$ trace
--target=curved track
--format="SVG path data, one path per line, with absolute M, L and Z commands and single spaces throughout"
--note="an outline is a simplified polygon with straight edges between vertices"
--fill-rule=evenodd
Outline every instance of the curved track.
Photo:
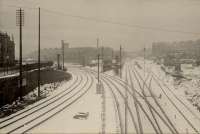
M 51 100 L 59 96 L 60 95 L 61 95 L 68 90 L 63 90 L 65 91 L 62 91 L 54 96 L 50 98 L 43 100 L 40 101 L 40 103 L 35 105 L 33 103 L 33 106 L 29 107 L 27 108 L 29 109 L 25 109 L 20 111 L 15 114 L 11 115 L 8 117 L 7 117 L 0 121 L 0 130 L 1 129 L 6 125 L 2 126 L 1 125 L 3 125 L 1 124 L 15 118 L 21 116 L 23 114 L 27 113 L 32 110 L 39 107 L 40 106 L 46 104 L 48 102 L 53 101 Z M 75 80 L 73 76 L 73 83 L 68 86 L 67 89 L 71 88 L 77 81 L 78 83 L 78 80 L 80 76 L 75 76 Z M 15 122 L 13 121 L 12 121 L 13 123 Z
M 151 84 L 153 78 L 154 80 L 160 88 L 161 90 L 167 98 L 171 104 L 175 107 L 178 112 L 184 119 L 194 131 L 195 133 L 199 133 L 199 132 L 192 123 L 184 114 L 177 106 L 173 101 L 168 95 L 161 85 L 155 77 L 155 75 L 153 72 L 149 72 L 147 73 L 152 74 L 151 81 L 150 79 L 150 84 Z M 151 94 L 151 95 L 155 96 L 152 93 L 151 89 L 149 89 L 147 85 L 144 81 L 139 73 L 134 66 L 133 64 L 132 69 L 134 69 L 136 73 L 139 77 L 144 83 L 144 84 L 149 90 Z M 155 102 L 163 113 L 164 113 L 165 113 L 165 114 L 166 116 L 167 117 L 166 113 L 164 112 L 164 109 L 159 105 L 158 101 L 156 101 L 155 97 L 153 97 Z M 177 97 L 174 97 L 179 100 L 186 108 L 187 110 L 191 112 L 191 110 L 179 99 L 178 98 L 174 93 L 172 94 Z M 169 120 L 169 119 L 170 118 L 167 118 L 168 120 L 168 121 L 172 122 Z M 170 123 L 171 126 L 174 126 L 172 125 L 174 124 Z M 167 89 L 170 90 L 172 92 L 169 88 Z M 194 114 L 193 111 L 192 114 Z M 165 83 L 164 85 L 166 86 Z M 177 130 L 176 131 L 177 133 Z
M 158 133 L 163 133 L 161 129 L 159 123 L 158 125 L 157 120 L 151 107 L 150 106 L 150 105 L 156 109 L 157 106 L 159 108 L 161 113 L 159 113 L 160 117 L 161 115 L 165 115 L 164 116 L 166 120 L 166 121 L 163 119 L 161 119 L 163 122 L 171 132 L 172 133 L 178 133 L 177 129 L 175 127 L 164 110 L 163 109 L 156 98 L 155 99 L 155 95 L 152 92 L 149 87 L 147 87 L 146 82 L 149 77 L 149 74 L 146 79 L 147 80 L 143 80 L 140 76 L 138 79 L 138 74 L 134 71 L 136 70 L 132 70 L 130 69 L 135 78 L 135 79 L 137 82 L 139 86 L 142 91 L 142 93 L 145 99 L 146 104 L 147 104 L 152 115 L 154 119 L 155 123 L 157 126 L 160 132 Z M 149 92 L 151 97 L 155 103 L 155 105 L 154 105 L 149 101 L 147 96 L 144 90 L 145 88 L 145 86 L 147 90 L 148 89 Z M 143 85 L 144 85 L 142 88 L 140 81 L 141 79 Z M 158 113 L 155 114 L 158 115 Z M 140 80 L 139 79 L 140 77 Z
M 52 99 L 51 97 L 48 101 L 44 101 L 46 102 L 44 106 L 43 106 L 38 109 L 37 108 L 37 104 L 36 107 L 33 107 L 37 110 L 35 110 L 30 113 L 15 120 L 14 116 L 13 118 L 14 120 L 12 121 L 8 120 L 3 122 L 7 124 L 5 124 L 1 126 L 1 132 L 8 133 L 22 133 L 27 132 L 32 129 L 51 118 L 60 112 L 65 109 L 83 96 L 90 88 L 92 84 L 94 78 L 93 77 L 89 78 L 89 76 L 84 74 L 82 74 L 78 83 L 76 82 L 69 86 L 69 88 L 65 91 L 62 92 L 57 96 Z M 83 82 L 83 78 L 85 75 L 86 79 L 86 82 L 82 85 L 79 83 Z M 8 124 L 7 121 L 10 121 Z M 54 101 L 49 101 L 52 100 Z
M 160 122 L 157 120 L 162 121 L 166 128 L 168 128 L 170 132 L 174 134 L 179 133 L 177 129 L 174 127 L 177 126 L 173 124 L 171 118 L 169 118 L 165 111 L 159 103 L 157 99 L 153 93 L 150 87 L 147 86 L 147 79 L 151 78 L 150 79 L 149 82 L 150 84 L 152 79 L 154 79 L 148 74 L 149 76 L 144 80 L 139 73 L 135 68 L 131 68 L 129 67 L 126 72 L 127 78 L 129 74 L 129 77 L 130 81 L 133 81 L 132 77 L 134 76 L 140 87 L 140 91 L 136 90 L 132 85 L 131 87 L 131 83 L 128 83 L 116 77 L 111 76 L 106 74 L 102 74 L 100 75 L 103 82 L 104 79 L 104 83 L 108 85 L 113 85 L 114 88 L 112 89 L 114 94 L 116 90 L 117 92 L 120 94 L 123 99 L 125 99 L 125 95 L 122 92 L 122 89 L 118 87 L 120 85 L 125 88 L 123 90 L 126 90 L 127 86 L 128 86 L 127 92 L 128 91 L 129 95 L 131 95 L 136 103 L 137 103 L 139 107 L 147 118 L 148 120 L 151 124 L 153 129 L 154 129 L 155 133 L 167 133 L 161 129 L 164 126 L 160 126 Z M 139 124 L 138 122 L 136 123 L 135 121 L 134 125 L 135 129 L 140 133 L 140 128 L 138 128 Z M 151 96 L 151 101 L 148 100 L 147 96 L 146 92 L 148 92 L 152 97 Z M 199 133 L 197 129 L 195 129 L 195 127 L 190 124 L 189 124 L 196 133 Z M 146 91 L 145 91 L 142 89 L 141 83 L 144 83 L 145 89 L 149 89 Z M 190 122 L 186 117 L 186 122 L 188 123 Z M 149 107 L 145 107 L 144 109 L 143 105 L 147 105 Z M 134 90 L 136 95 L 133 94 Z M 129 106 L 130 110 L 129 112 L 130 114 L 131 109 Z M 135 119 L 133 115 L 133 120 Z M 133 90 L 128 90 L 130 89 L 132 89 Z M 93 71 L 93 72 L 97 73 L 94 71 Z M 139 97 L 139 98 L 137 97 L 138 95 Z M 140 102 L 143 101 L 143 103 Z M 141 99 L 143 100 L 138 100 Z M 154 100 L 154 104 L 153 102 Z
M 119 94 L 123 99 L 123 100 L 125 99 L 125 95 L 122 93 L 121 88 L 118 87 L 123 87 L 125 91 L 127 88 L 127 83 L 126 83 L 123 81 L 119 79 L 114 78 L 111 76 L 104 74 L 103 75 L 102 73 L 101 78 L 107 85 L 111 85 L 110 84 L 114 86 L 115 87 L 111 90 L 114 90 L 118 92 Z M 148 115 L 144 108 L 137 98 L 136 99 L 134 95 L 133 97 L 133 94 L 129 91 L 131 90 L 126 90 L 130 93 L 128 94 L 131 95 L 134 99 L 134 101 L 136 101 L 143 112 L 148 119 L 155 131 L 155 127 L 152 121 Z M 136 132 L 140 134 L 139 129 L 137 127 L 135 119 L 133 115 L 133 111 L 132 113 L 131 108 L 128 104 L 128 109 L 132 119 Z M 94 73 L 97 73 L 94 71 L 88 70 Z M 114 91 L 112 92 L 116 94 Z

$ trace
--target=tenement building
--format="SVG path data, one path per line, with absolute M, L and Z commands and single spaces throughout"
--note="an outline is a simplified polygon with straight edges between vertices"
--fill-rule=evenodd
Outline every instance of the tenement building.
M 11 66 L 15 64 L 15 46 L 14 39 L 13 36 L 11 40 L 10 36 L 6 33 L 0 32 L 0 67 Z

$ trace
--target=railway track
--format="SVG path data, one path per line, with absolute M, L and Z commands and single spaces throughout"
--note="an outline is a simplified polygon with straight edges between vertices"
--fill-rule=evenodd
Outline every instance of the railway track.
M 101 79 L 103 83 L 105 83 L 110 90 L 112 95 L 113 95 L 114 101 L 115 101 L 118 108 L 118 114 L 119 120 L 121 123 L 120 122 L 120 127 L 121 133 L 124 133 L 124 129 L 122 123 L 123 125 L 122 120 L 122 118 L 120 117 L 122 117 L 120 113 L 119 102 L 117 99 L 116 95 L 114 91 L 109 82 L 110 82 L 110 80 L 104 76 L 103 75 Z M 129 112 L 133 123 L 137 134 L 139 134 L 138 130 L 139 129 L 135 126 L 136 122 L 134 118 L 133 114 L 130 107 L 128 105 L 128 112 Z M 88 71 L 94 75 L 98 73 L 92 70 L 85 70 Z M 114 88 L 118 87 L 112 82 L 111 83 L 113 87 L 114 85 Z M 122 98 L 124 102 L 125 97 L 124 99 L 124 96 Z
M 145 100 L 148 105 L 149 108 L 151 109 L 149 105 L 150 105 L 150 101 L 148 101 L 148 98 L 146 96 L 144 89 L 143 89 L 137 76 L 139 76 L 140 79 L 144 85 L 145 88 L 146 86 L 146 90 L 147 88 L 149 92 L 151 96 L 151 97 L 154 101 L 156 105 L 160 110 L 164 116 L 166 118 L 167 122 L 166 121 L 164 122 L 165 124 L 169 129 L 172 133 L 179 133 L 175 127 L 175 126 L 169 118 L 165 111 L 161 106 L 158 101 L 155 97 L 155 96 L 147 85 L 146 82 L 146 80 L 142 79 L 142 78 L 138 72 L 134 69 L 135 70 L 131 70 L 134 75 L 137 82 L 138 82 L 139 86 L 142 91 L 143 96 L 145 96 Z M 152 110 L 150 110 L 151 113 L 154 119 L 156 124 L 158 124 L 157 127 L 160 127 L 158 123 L 156 123 L 157 121 L 155 118 L 155 116 Z M 153 106 L 152 103 L 151 105 Z M 161 128 L 160 130 L 162 131 Z M 162 121 L 164 121 L 163 119 Z M 148 75 L 149 77 L 149 74 Z
M 172 91 L 173 90 L 169 88 L 157 75 L 151 71 L 150 72 L 154 75 L 154 79 L 158 79 L 156 80 L 162 82 L 164 86 L 165 86 L 167 90 L 171 92 L 174 97 L 187 109 L 197 120 L 198 118 L 198 121 L 200 121 L 200 117 L 195 114 L 183 101 L 178 98 L 176 94 Z
M 186 121 L 192 128 L 194 131 L 195 132 L 199 134 L 200 134 L 200 133 L 197 129 L 196 127 L 195 129 L 195 127 L 192 123 L 183 113 L 172 100 L 171 98 L 170 100 L 170 98 L 167 94 L 162 87 L 156 80 L 153 75 L 153 78 L 157 83 L 165 95 L 171 103 L 177 110 L 182 116 Z
M 134 105 L 136 109 L 137 119 L 138 119 L 139 129 L 141 134 L 143 134 L 143 127 L 142 127 L 141 118 L 140 118 L 139 108 L 138 108 L 138 104 L 137 101 L 134 101 Z M 133 96 L 134 96 L 134 98 L 136 99 L 136 93 L 135 93 L 135 90 L 133 88 L 131 88 L 133 92 Z M 129 75 L 130 76 L 131 87 L 134 87 L 132 80 L 131 80 L 131 77 L 130 74 Z M 125 76 L 127 80 L 128 80 L 128 71 L 126 70 L 126 76 Z M 130 73 L 130 72 L 129 73 Z M 128 81 L 127 81 L 128 82 Z
M 38 114 L 34 117 L 33 115 L 33 117 L 29 115 L 28 121 L 23 121 L 20 123 L 19 124 L 17 120 L 17 127 L 15 126 L 10 127 L 11 124 L 6 126 L 5 130 L 8 130 L 4 133 L 9 133 L 18 132 L 23 133 L 28 131 L 36 127 L 42 123 L 46 121 L 54 116 L 58 113 L 60 112 L 72 104 L 82 96 L 89 90 L 89 88 L 92 84 L 93 78 L 91 78 L 91 83 L 89 83 L 88 76 L 87 75 L 87 79 L 83 86 L 82 85 L 81 87 L 79 83 L 74 86 L 74 87 L 70 90 L 78 89 L 77 88 L 79 85 L 81 89 L 73 93 L 72 91 L 70 92 L 72 93 L 69 97 L 68 94 L 66 93 L 64 97 L 63 95 L 63 100 L 60 100 L 60 102 L 56 101 L 53 101 L 58 103 L 54 106 L 48 107 L 49 108 L 45 107 L 46 111 L 43 111 L 43 113 L 39 113 L 39 116 Z M 84 91 L 80 96 L 79 94 L 83 88 L 84 88 L 89 84 L 90 84 L 86 91 Z M 69 104 L 65 104 L 69 102 Z M 3 132 L 5 132 L 1 130 L 3 129 L 0 130 Z M 78 94 L 78 97 L 75 96 L 77 96 Z M 25 127 L 28 126 L 30 127 Z M 81 80 L 80 81 L 81 83 Z M 16 123 L 15 124 L 16 126 Z
M 88 92 L 92 85 L 94 81 L 94 79 L 95 78 L 91 77 L 91 81 L 89 85 L 83 93 L 82 93 L 76 98 L 71 102 L 63 107 L 63 108 L 59 110 L 44 120 L 36 124 L 30 128 L 23 132 L 24 133 L 26 133 L 32 129 L 40 125 L 46 121 L 50 119 L 55 116 L 61 112 L 74 103 L 78 100 L 84 95 Z M 87 86 L 85 84 L 84 87 L 81 88 L 84 88 Z M 76 93 L 77 95 L 80 90 L 77 92 Z
M 173 89 L 171 89 L 166 85 L 168 84 L 164 84 L 166 83 L 158 77 L 153 71 L 148 68 L 146 70 L 153 75 L 154 75 L 154 79 L 158 79 L 155 81 L 160 81 L 162 84 L 163 82 L 163 84 L 170 93 L 171 91 L 171 93 L 185 108 L 198 120 L 199 120 L 200 123 L 200 117 L 195 114 L 183 101 L 179 99 L 179 97 L 171 90 Z
M 130 96 L 131 95 L 132 96 L 134 101 L 136 101 L 136 102 L 141 109 L 141 110 L 147 118 L 150 123 L 154 129 L 155 131 L 155 127 L 151 119 L 145 110 L 141 103 L 137 98 L 138 97 L 136 97 L 130 92 L 131 91 L 127 89 L 127 90 Z M 117 91 L 121 96 L 121 97 L 125 99 L 125 95 L 123 95 L 122 90 L 121 92 L 121 88 L 120 90 L 118 86 L 117 87 L 118 84 L 122 86 L 122 88 L 123 86 L 125 90 L 126 89 L 126 85 L 123 85 L 119 83 L 114 79 L 111 78 L 106 80 L 111 81 L 109 82 L 115 85 L 115 88 Z M 128 108 L 130 108 L 129 106 Z M 140 134 L 140 132 L 138 133 Z
M 103 77 L 107 78 L 106 81 L 109 81 L 109 84 L 114 82 L 110 81 L 111 78 L 115 83 L 116 81 L 116 84 L 120 84 L 122 87 L 127 88 L 127 84 L 131 90 L 131 87 L 124 81 L 116 77 L 111 76 L 106 74 L 105 73 Z M 134 100 L 137 101 L 138 104 L 145 115 L 153 127 L 153 123 L 152 121 L 145 110 L 142 105 L 138 100 L 138 99 L 135 98 Z M 165 120 L 152 105 L 149 106 L 152 108 L 153 112 L 155 112 L 162 121 L 166 124 L 167 124 Z M 142 95 L 136 90 L 137 95 L 144 100 L 144 96 Z M 119 95 L 124 96 L 118 87 L 116 85 L 115 89 L 117 89 L 117 91 L 121 94 Z M 134 99 L 134 97 L 130 90 L 127 90 L 130 96 L 131 95 Z M 97 72 L 93 71 L 94 72 L 96 73 Z
M 116 95 L 113 90 L 111 86 L 103 79 L 102 80 L 105 84 L 106 82 L 106 84 L 109 88 L 114 99 L 115 104 L 116 104 L 118 116 L 119 118 L 119 122 L 120 126 L 119 124 L 120 128 L 120 133 L 124 133 L 124 129 L 123 125 L 122 121 L 123 123 L 122 119 L 122 115 L 120 111 L 120 105 Z
M 120 133 L 122 134 L 124 131 L 122 123 L 122 116 L 121 115 L 119 102 L 116 95 L 114 93 L 111 86 L 103 79 L 100 80 L 104 83 L 106 83 L 106 84 L 109 88 L 110 90 L 115 103 L 116 109 L 117 107 L 117 112 L 119 119 Z M 86 70 L 87 72 L 93 74 L 91 75 L 95 75 L 97 73 L 91 70 Z
M 54 103 L 60 99 L 64 97 L 64 96 L 72 91 L 73 91 L 74 88 L 78 86 L 78 85 L 77 83 L 74 87 L 75 82 L 81 83 L 82 79 L 83 79 L 81 75 L 80 78 L 79 82 L 78 79 L 73 83 L 73 85 L 71 85 L 67 88 L 72 90 L 65 90 L 61 92 L 55 96 L 46 100 L 47 101 L 42 101 L 42 102 L 24 111 L 13 116 L 2 121 L 0 125 L 0 130 L 5 128 L 21 120 L 22 120 L 27 117 L 41 110 L 42 110 L 50 105 Z
M 152 74 L 152 79 L 154 79 L 154 80 L 160 88 L 161 90 L 170 102 L 176 109 L 181 115 L 189 125 L 194 131 L 194 132 L 199 134 L 200 133 L 196 127 L 195 129 L 195 127 L 191 122 L 183 113 L 178 107 L 167 94 L 166 92 L 158 81 L 158 77 L 156 78 L 155 78 L 156 76 L 153 72 L 147 71 Z M 181 104 L 183 104 L 188 111 L 194 115 L 194 113 L 184 104 L 185 103 L 181 101 L 173 92 L 173 91 L 170 90 L 168 86 L 167 88 L 169 92 L 170 91 L 179 102 L 181 102 Z M 141 79 L 142 79 L 139 73 L 140 72 L 137 72 Z M 164 84 L 165 86 L 167 85 L 165 84 Z M 145 85 L 147 86 L 146 83 Z
M 152 114 L 153 119 L 150 118 L 150 115 L 147 114 L 147 109 L 146 112 L 145 111 L 147 118 L 148 116 L 149 121 L 151 124 L 155 132 L 156 133 L 158 133 L 156 134 L 163 132 L 158 130 L 159 129 L 156 129 L 160 127 L 158 125 L 156 122 L 158 121 L 155 119 L 155 117 L 152 107 L 153 107 L 147 99 L 146 94 L 145 94 L 143 89 L 142 88 L 140 84 L 140 90 L 142 90 L 142 96 L 144 97 L 142 97 L 144 101 L 144 105 L 145 103 L 148 107 L 146 108 L 149 109 L 151 116 Z M 129 70 L 128 74 L 129 74 L 131 86 L 132 85 L 134 84 L 132 83 L 133 81 L 130 70 L 128 69 Z M 126 75 L 127 77 L 127 72 Z M 157 128 L 156 128 L 156 125 L 157 127 Z M 132 89 L 133 91 L 133 88 Z
M 123 81 L 119 79 L 114 78 L 111 76 L 104 74 L 106 75 L 101 75 L 101 79 L 103 79 L 108 85 L 111 84 L 114 86 L 114 90 L 116 90 L 120 95 L 123 99 L 125 99 L 125 95 L 122 94 L 124 93 L 122 93 L 120 88 L 119 90 L 118 84 L 122 86 L 126 90 L 127 83 L 126 83 Z M 140 102 L 139 102 L 137 98 L 134 98 L 135 96 L 134 97 L 130 91 L 129 89 L 128 91 L 130 96 L 131 95 L 134 99 L 138 104 L 141 109 L 150 122 L 153 127 L 154 125 L 147 113 Z M 129 107 L 128 105 L 128 109 L 132 119 L 133 123 L 136 124 L 135 120 L 134 122 L 134 117 L 131 111 L 130 105 Z M 135 129 L 138 134 L 140 134 L 140 133 L 137 127 L 135 126 L 137 125 L 134 125 Z M 97 72 L 93 71 L 91 72 L 95 73 Z M 120 83 L 118 82 L 119 80 L 120 82 Z M 89 71 L 91 71 L 90 69 Z M 155 109 L 154 110 L 155 112 Z M 155 130 L 155 127 L 154 128 Z
M 4 118 L 5 119 L 0 120 L 0 130 L 1 128 L 1 124 L 5 122 L 15 118 L 15 117 L 19 117 L 21 115 L 34 109 L 35 108 L 39 107 L 40 106 L 45 104 L 43 103 L 46 103 L 57 97 L 67 91 L 68 90 L 65 90 L 60 92 L 54 96 L 50 98 L 48 98 L 48 99 L 43 101 L 43 100 L 39 102 L 41 103 L 34 105 L 33 103 L 33 106 L 32 106 L 27 109 L 22 110 L 17 113 Z M 73 83 L 68 86 L 67 89 L 71 88 L 77 81 L 78 83 L 78 79 L 80 79 L 79 76 L 74 75 L 76 76 L 75 78 L 75 80 L 73 76 L 74 81 L 73 82 Z

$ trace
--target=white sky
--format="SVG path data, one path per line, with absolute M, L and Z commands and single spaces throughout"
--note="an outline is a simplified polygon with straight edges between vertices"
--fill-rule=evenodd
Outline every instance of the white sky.
M 19 32 L 16 26 L 16 20 L 15 13 L 18 6 L 24 7 L 25 12 L 25 25 L 23 31 L 23 48 L 25 54 L 37 49 L 38 38 L 37 31 L 38 21 L 37 16 L 39 10 L 26 8 L 25 7 L 39 7 L 72 15 L 88 17 L 104 20 L 108 20 L 133 25 L 138 25 L 146 27 L 155 27 L 173 30 L 185 31 L 189 32 L 200 33 L 200 0 L 0 0 L 0 30 L 7 32 L 10 34 L 14 34 L 16 45 L 16 50 L 18 53 Z M 42 48 L 59 47 L 62 39 L 70 43 L 71 47 L 82 46 L 96 46 L 96 38 L 100 37 L 100 45 L 109 46 L 118 49 L 120 43 L 127 50 L 136 50 L 141 49 L 144 45 L 149 47 L 153 41 L 169 41 L 192 40 L 200 38 L 200 34 L 198 35 L 169 32 L 127 27 L 125 26 L 105 23 L 80 19 L 53 13 L 41 9 L 41 44 Z

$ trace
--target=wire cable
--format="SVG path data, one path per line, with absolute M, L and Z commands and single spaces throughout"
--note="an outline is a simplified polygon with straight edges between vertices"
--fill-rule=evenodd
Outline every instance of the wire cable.
M 172 33 L 174 33 L 189 34 L 194 35 L 200 35 L 200 32 L 184 31 L 177 29 L 171 29 L 158 27 L 142 26 L 144 25 L 132 24 L 124 23 L 110 20 L 102 19 L 95 18 L 91 17 L 82 16 L 69 14 L 62 12 L 48 9 L 44 8 L 42 8 L 40 9 L 46 12 L 56 14 L 61 16 L 65 16 L 79 19 L 83 20 L 92 21 L 99 23 L 105 23 L 115 25 L 117 25 L 133 28 L 147 30 L 158 31 Z M 22 6 L 21 6 L 21 8 L 26 8 L 31 10 L 35 10 L 39 8 L 30 7 Z M 5 6 L 11 7 L 15 7 L 19 8 L 20 6 L 11 5 L 7 5 Z

